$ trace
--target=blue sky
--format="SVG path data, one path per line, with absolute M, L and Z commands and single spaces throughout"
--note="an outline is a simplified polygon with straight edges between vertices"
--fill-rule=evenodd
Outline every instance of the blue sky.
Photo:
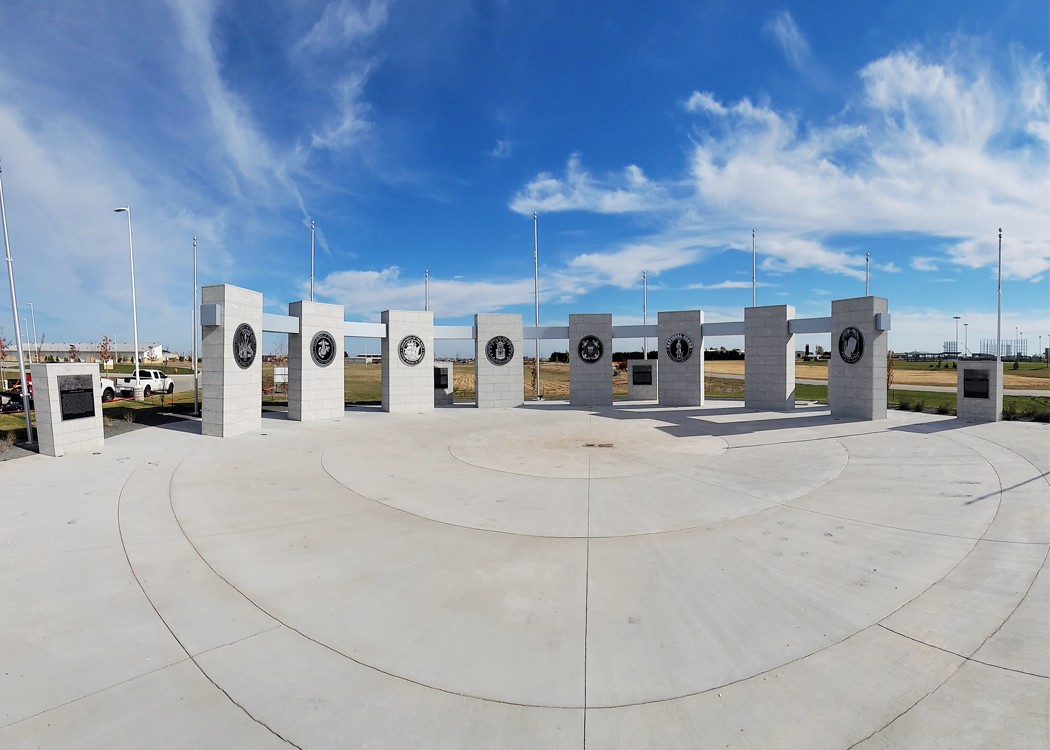
M 22 316 L 34 302 L 38 333 L 50 341 L 131 340 L 127 220 L 111 208 L 130 204 L 133 210 L 140 338 L 190 350 L 193 236 L 198 236 L 200 284 L 227 282 L 263 291 L 267 312 L 286 312 L 288 302 L 309 297 L 309 220 L 317 221 L 316 298 L 344 304 L 348 320 L 377 320 L 382 309 L 422 309 L 424 269 L 430 269 L 430 304 L 439 324 L 466 324 L 475 312 L 521 312 L 528 325 L 533 319 L 533 211 L 539 212 L 541 323 L 564 326 L 570 312 L 612 312 L 616 325 L 642 322 L 642 270 L 647 271 L 650 323 L 658 310 L 704 309 L 708 320 L 740 320 L 751 301 L 751 229 L 757 229 L 759 304 L 792 304 L 800 317 L 829 315 L 831 299 L 863 295 L 865 252 L 871 252 L 871 292 L 890 299 L 893 350 L 939 350 L 961 316 L 971 350 L 995 334 L 997 228 L 1003 226 L 1003 335 L 1050 343 L 1050 123 L 1047 2 L 692 2 L 688 3 L 341 0 L 330 2 L 8 2 L 0 6 L 0 162 Z M 12 338 L 10 306 L 2 296 L 0 326 Z

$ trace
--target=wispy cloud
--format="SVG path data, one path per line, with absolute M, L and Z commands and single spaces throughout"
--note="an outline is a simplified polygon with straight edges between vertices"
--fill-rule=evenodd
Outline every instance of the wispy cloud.
M 367 3 L 350 0 L 339 0 L 328 4 L 319 19 L 310 30 L 295 46 L 295 50 L 319 54 L 338 52 L 354 42 L 372 35 L 387 22 L 389 3 L 385 0 L 371 0 Z
M 771 17 L 763 27 L 763 31 L 773 37 L 778 43 L 786 59 L 797 69 L 807 72 L 812 68 L 812 56 L 808 42 L 789 11 L 784 10 Z
M 501 159 L 509 157 L 512 150 L 512 145 L 510 141 L 497 138 L 495 146 L 487 153 L 494 158 Z
M 738 281 L 728 280 L 726 281 L 710 284 L 699 283 L 687 285 L 687 289 L 708 290 L 726 290 L 749 289 L 753 286 L 751 281 Z M 767 282 L 756 282 L 755 287 L 770 287 L 775 285 Z
M 923 256 L 916 256 L 911 259 L 910 266 L 913 270 L 924 271 L 937 271 L 939 267 L 937 263 L 937 259 Z

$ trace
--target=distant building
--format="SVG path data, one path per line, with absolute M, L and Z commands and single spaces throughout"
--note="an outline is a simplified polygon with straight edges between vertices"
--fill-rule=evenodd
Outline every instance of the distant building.
M 26 351 L 27 358 L 31 353 L 34 363 L 38 358 L 45 359 L 51 358 L 58 361 L 66 361 L 70 355 L 70 346 L 76 347 L 80 362 L 98 362 L 100 358 L 98 351 L 100 342 L 46 342 L 40 346 L 30 345 L 32 352 Z M 161 343 L 140 343 L 140 362 L 163 362 L 170 352 L 165 352 Z M 133 342 L 112 342 L 109 347 L 113 357 L 119 360 L 133 360 L 135 348 Z M 7 355 L 7 361 L 17 361 L 17 348 L 13 346 Z

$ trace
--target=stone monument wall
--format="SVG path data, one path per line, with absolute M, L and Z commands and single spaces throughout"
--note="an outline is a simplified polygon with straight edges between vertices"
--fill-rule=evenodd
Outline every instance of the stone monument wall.
M 1002 363 L 994 360 L 959 360 L 958 365 L 957 396 L 957 415 L 962 422 L 972 423 L 998 422 L 1002 420 L 1004 377 Z
M 829 404 L 833 416 L 868 420 L 885 419 L 887 415 L 887 360 L 889 320 L 887 299 L 872 296 L 832 301 L 831 358 L 828 367 L 828 392 Z
M 658 396 L 659 380 L 659 363 L 657 359 L 647 359 L 643 360 L 628 360 L 628 400 L 656 400 Z
M 524 355 L 522 318 L 517 314 L 476 314 L 475 319 L 476 340 L 475 350 L 476 405 L 480 408 L 510 408 L 520 406 L 524 403 Z
M 208 285 L 201 288 L 202 362 L 202 433 L 209 436 L 228 437 L 261 430 L 261 400 L 262 378 L 261 354 L 262 318 L 262 293 L 229 285 Z
M 745 407 L 751 409 L 779 411 L 793 411 L 795 404 L 795 338 L 789 331 L 789 321 L 795 317 L 795 307 L 788 305 L 745 307 Z
M 388 412 L 422 412 L 434 409 L 434 383 L 433 370 L 434 360 L 433 313 L 428 311 L 383 311 L 381 319 L 387 328 L 387 334 L 382 343 L 382 410 Z
M 660 372 L 658 397 L 660 406 L 698 406 L 704 404 L 704 347 L 702 334 L 703 312 L 698 310 L 658 312 L 658 352 Z
M 288 416 L 290 420 L 308 421 L 338 418 L 343 415 L 345 407 L 344 348 L 344 306 L 305 301 L 289 303 L 289 315 L 299 318 L 299 334 L 288 334 Z
M 99 369 L 97 364 L 73 363 L 36 363 L 31 366 L 32 383 L 39 454 L 57 457 L 69 454 L 102 451 L 104 442 L 104 434 Z

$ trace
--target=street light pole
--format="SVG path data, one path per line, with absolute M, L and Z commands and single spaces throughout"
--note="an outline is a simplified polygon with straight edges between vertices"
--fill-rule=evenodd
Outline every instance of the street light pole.
M 194 406 L 193 415 L 198 416 L 200 412 L 199 408 L 198 385 L 198 352 L 197 348 L 198 332 L 197 253 L 197 237 L 193 236 L 193 326 L 192 349 L 192 362 L 194 381 Z
M 133 330 L 135 351 L 134 352 L 134 364 L 135 374 L 134 394 L 137 399 L 140 393 L 139 356 L 139 346 L 137 326 L 137 308 L 135 284 L 132 221 L 130 206 L 114 208 L 114 212 L 123 212 L 127 213 L 128 220 L 129 240 L 129 247 L 131 271 L 131 283 L 133 314 Z
M 34 347 L 39 346 L 39 340 L 37 337 L 37 331 L 35 319 L 35 308 L 31 301 L 26 304 L 30 307 L 32 320 L 32 327 L 34 340 L 33 345 Z M 41 361 L 40 351 L 37 351 L 37 362 Z M 32 363 L 32 347 L 30 350 L 30 360 Z
M 10 293 L 15 336 L 18 355 L 20 379 L 22 386 L 22 401 L 27 433 L 27 443 L 31 444 L 35 443 L 34 435 L 30 413 L 30 388 L 27 382 L 23 349 L 22 348 L 21 335 L 18 318 L 15 282 L 13 272 L 13 266 L 6 220 L 6 211 L 3 196 L 2 180 L 0 180 L 0 220 L 2 224 L 9 280 Z

